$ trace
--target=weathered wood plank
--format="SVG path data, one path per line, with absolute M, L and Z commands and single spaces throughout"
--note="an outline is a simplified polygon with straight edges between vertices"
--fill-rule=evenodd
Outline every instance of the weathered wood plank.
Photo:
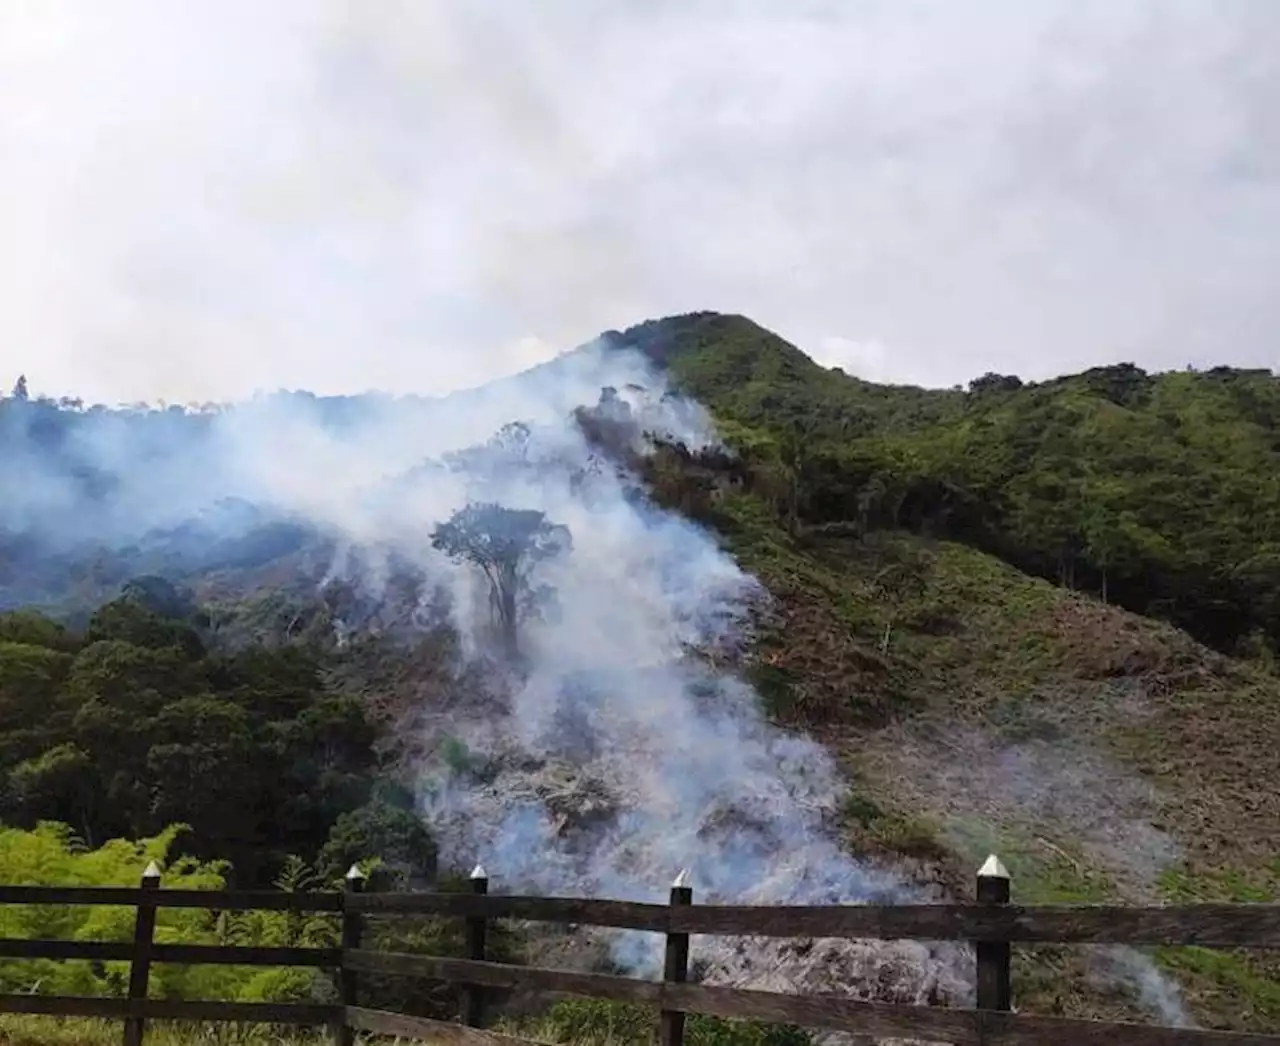
M 357 1030 L 400 1038 L 425 1040 L 445 1046 L 543 1046 L 534 1040 L 510 1036 L 457 1024 L 388 1012 L 347 1006 L 346 1021 L 348 1026 Z
M 171 944 L 163 945 L 157 944 L 152 947 L 152 962 L 191 965 L 234 965 L 280 967 L 338 968 L 341 963 L 341 948 L 268 947 L 248 946 L 218 946 Z
M 364 972 L 407 975 L 460 983 L 466 981 L 496 988 L 556 992 L 628 1002 L 647 1003 L 667 1009 L 734 1018 L 751 1018 L 887 1037 L 931 1037 L 965 1046 L 978 1043 L 974 1011 L 864 1003 L 841 997 L 806 998 L 775 993 L 695 985 L 664 984 L 615 976 L 389 953 L 356 952 L 347 954 L 347 963 Z
M 1097 906 L 990 907 L 971 905 L 858 906 L 767 908 L 695 906 L 671 912 L 672 928 L 691 933 L 785 937 L 816 936 L 854 938 L 940 940 L 1005 940 L 1024 943 L 1156 944 L 1262 948 L 1280 947 L 1280 904 L 1207 904 L 1203 905 L 1136 908 Z
M 594 899 L 525 897 L 521 896 L 424 893 L 382 893 L 363 895 L 352 902 L 357 910 L 371 914 L 406 913 L 493 919 L 502 918 L 666 932 L 668 925 L 668 908 L 662 905 Z
M 154 944 L 151 951 L 152 963 L 236 965 L 255 966 L 286 966 L 332 968 L 340 966 L 341 949 Z M 111 961 L 131 961 L 134 951 L 134 944 L 126 942 L 92 942 L 0 939 L 0 958 Z
M 633 1002 L 660 1003 L 662 987 L 660 983 L 615 976 L 417 955 L 356 950 L 347 952 L 345 962 L 347 967 L 361 972 L 416 977 L 458 983 L 467 983 L 501 989 L 520 988 Z
M 113 1019 L 138 1018 L 167 1020 L 220 1021 L 305 1025 L 328 1024 L 343 1018 L 342 1007 L 317 1004 L 253 1003 L 145 999 L 97 998 L 16 994 L 0 994 L 0 1012 L 61 1016 L 81 1016 Z
M 1209 904 L 1136 908 L 1113 906 L 1025 906 L 937 905 L 882 906 L 866 905 L 765 907 L 698 905 L 677 909 L 644 903 L 584 899 L 401 893 L 362 896 L 356 903 L 362 911 L 521 919 L 679 933 L 780 937 L 825 937 L 938 940 L 1007 940 L 1024 943 L 1166 944 L 1217 947 L 1280 948 L 1280 904 Z
M 339 976 L 339 989 L 341 1002 L 345 1013 L 348 1008 L 357 1006 L 359 992 L 358 976 L 345 962 L 345 956 L 349 951 L 360 948 L 364 931 L 364 917 L 352 908 L 350 901 L 364 892 L 367 877 L 358 864 L 353 864 L 345 876 L 344 885 L 344 906 L 341 933 L 341 952 L 343 959 Z M 344 1019 L 343 1023 L 335 1025 L 333 1029 L 337 1046 L 355 1046 L 354 1028 Z
M 663 980 L 669 983 L 686 983 L 688 979 L 690 943 L 690 935 L 679 933 L 667 933 L 665 947 Z M 659 1040 L 660 1046 L 683 1046 L 687 1016 L 680 1010 L 664 1009 L 660 1013 Z M 683 907 L 692 904 L 692 890 L 686 873 L 682 871 L 671 887 L 669 901 L 670 907 Z
M 418 913 L 480 918 L 508 918 L 679 933 L 782 937 L 815 936 L 884 939 L 958 940 L 1008 940 L 1025 943 L 1165 944 L 1216 947 L 1280 948 L 1280 904 L 1209 904 L 1136 908 L 1113 906 L 1009 906 L 996 912 L 974 905 L 759 907 L 708 905 L 672 910 L 664 905 L 591 899 L 426 894 L 367 894 L 353 900 L 355 910 L 370 913 Z M 161 889 L 156 899 L 159 906 L 216 910 L 281 910 L 339 912 L 342 906 L 341 894 L 270 891 L 198 891 Z M 139 888 L 0 886 L 0 904 L 83 904 L 135 906 L 141 898 Z
M 699 985 L 666 985 L 663 1003 L 689 1012 L 732 1019 L 750 1019 L 858 1034 L 875 1038 L 915 1038 L 966 1046 L 980 1043 L 976 1011 L 864 1002 L 841 996 L 794 996 L 758 990 Z
M 134 951 L 132 942 L 89 942 L 46 940 L 0 939 L 0 958 L 29 959 L 112 961 L 131 961 Z
M 1011 944 L 1007 941 L 978 940 L 974 942 L 976 969 L 976 1006 L 981 1009 L 1008 1012 L 1012 1010 Z M 976 899 L 980 905 L 1008 906 L 1011 902 L 1011 884 L 1008 871 L 995 855 L 991 855 L 981 868 L 976 879 Z
M 339 893 L 267 891 L 212 891 L 161 889 L 155 894 L 155 902 L 159 907 L 204 909 L 221 911 L 278 910 L 320 912 L 339 912 L 342 907 L 342 897 Z M 84 887 L 0 886 L 0 904 L 71 905 L 111 905 L 135 907 L 144 899 L 142 889 L 135 887 Z
M 472 961 L 484 961 L 487 957 L 486 953 L 487 921 L 484 917 L 469 916 L 465 921 L 465 936 L 466 958 Z M 482 1027 L 486 1000 L 484 992 L 476 986 L 464 985 L 460 996 L 462 1023 L 470 1027 L 477 1028 Z M 488 877 L 478 863 L 469 879 L 472 896 L 485 896 L 488 892 Z
M 152 947 L 158 910 L 153 899 L 159 888 L 162 873 L 157 863 L 152 860 L 142 875 L 141 890 L 142 900 L 137 907 L 135 915 L 135 931 L 127 994 L 130 1001 L 145 1001 L 148 997 Z M 123 1032 L 123 1046 L 142 1046 L 145 1030 L 145 1020 L 134 1011 L 125 1021 Z

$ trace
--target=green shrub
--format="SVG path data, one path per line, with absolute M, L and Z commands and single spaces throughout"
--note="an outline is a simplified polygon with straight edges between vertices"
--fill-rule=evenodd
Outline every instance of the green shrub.
M 153 860 L 164 868 L 163 887 L 215 891 L 225 889 L 226 864 L 185 858 L 166 864 L 170 852 L 186 826 L 174 825 L 152 838 L 138 841 L 114 840 L 91 850 L 65 825 L 46 821 L 31 831 L 0 827 L 0 882 L 14 885 L 137 886 L 143 869 Z M 333 915 L 284 912 L 211 913 L 197 909 L 159 908 L 154 939 L 161 943 L 210 944 L 257 946 L 322 946 L 337 943 L 337 920 Z M 150 990 L 152 997 L 240 1001 L 299 1000 L 314 997 L 318 975 L 310 969 L 158 964 L 151 967 Z M 84 941 L 132 941 L 135 909 L 127 906 L 0 905 L 0 938 Z M 120 997 L 127 991 L 128 962 L 11 959 L 0 961 L 0 992 Z M 276 885 L 282 889 L 317 889 L 323 885 L 302 862 L 291 858 Z
M 549 1010 L 537 1029 L 541 1037 L 565 1044 L 633 1044 L 640 1046 L 656 1043 L 658 1036 L 658 1013 L 653 1007 L 641 1004 L 575 999 L 558 1003 Z M 811 1038 L 806 1032 L 793 1026 L 773 1025 L 758 1021 L 729 1020 L 701 1015 L 692 1015 L 687 1019 L 685 1041 L 690 1046 L 811 1046 Z

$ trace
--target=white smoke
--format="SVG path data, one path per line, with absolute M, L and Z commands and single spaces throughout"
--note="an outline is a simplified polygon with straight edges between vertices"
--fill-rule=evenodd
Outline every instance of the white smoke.
M 473 499 L 542 512 L 572 533 L 572 552 L 544 565 L 538 580 L 555 593 L 549 611 L 522 624 L 523 671 L 498 677 L 489 700 L 421 708 L 422 751 L 440 751 L 444 739 L 466 746 L 466 766 L 434 758 L 420 768 L 422 811 L 438 834 L 444 859 L 464 869 L 481 860 L 504 891 L 661 900 L 680 869 L 689 868 L 699 901 L 826 903 L 921 898 L 891 874 L 860 864 L 843 851 L 831 828 L 845 793 L 831 758 L 818 743 L 770 727 L 751 688 L 691 652 L 712 647 L 732 661 L 747 647 L 752 610 L 768 597 L 703 528 L 651 504 L 633 475 L 595 451 L 572 415 L 574 406 L 597 404 L 603 385 L 617 389 L 612 408 L 634 423 L 634 433 L 652 432 L 697 448 L 715 439 L 706 411 L 669 393 L 640 355 L 598 343 L 515 379 L 445 400 L 367 398 L 338 404 L 295 396 L 268 396 L 202 419 L 81 417 L 76 460 L 110 476 L 113 495 L 102 504 L 84 499 L 74 473 L 34 441 L 20 476 L 0 470 L 7 524 L 17 527 L 38 503 L 46 531 L 73 543 L 97 532 L 122 543 L 199 514 L 198 540 L 233 535 L 245 525 L 225 504 L 231 497 L 315 529 L 336 551 L 325 580 L 343 580 L 375 600 L 397 570 L 408 566 L 426 578 L 422 601 L 447 608 L 469 656 L 482 657 L 489 601 L 478 571 L 445 558 L 430 543 L 432 528 Z M 885 945 L 907 955 L 920 983 L 968 990 L 956 958 Z M 616 957 L 634 967 L 649 965 L 654 938 L 632 934 L 618 942 Z M 527 424 L 528 436 L 511 455 L 482 445 L 513 420 Z M 749 976 L 751 963 L 721 957 L 722 976 Z

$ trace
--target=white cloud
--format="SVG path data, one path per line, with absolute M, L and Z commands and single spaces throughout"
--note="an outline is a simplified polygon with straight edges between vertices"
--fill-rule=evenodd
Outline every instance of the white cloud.
M 1201 361 L 1280 366 L 1273 332 L 1280 324 L 1280 139 L 1269 116 L 1280 101 L 1280 5 L 1268 0 L 1070 0 L 751 2 L 560 2 L 249 0 L 8 1 L 0 13 L 0 361 L 41 388 L 108 399 L 229 397 L 272 386 L 433 391 L 475 384 L 615 326 L 690 308 L 743 311 L 821 356 L 829 332 L 872 332 L 893 350 L 856 356 L 879 377 L 950 385 L 989 370 L 1037 376 L 1129 357 L 1154 368 Z
M 850 375 L 873 382 L 904 378 L 902 371 L 897 367 L 887 347 L 879 340 L 857 340 L 841 336 L 827 336 L 820 339 L 810 350 L 811 357 L 825 367 L 838 368 Z

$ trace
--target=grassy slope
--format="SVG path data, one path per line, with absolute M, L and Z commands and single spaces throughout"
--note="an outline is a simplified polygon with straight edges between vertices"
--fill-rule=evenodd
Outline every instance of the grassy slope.
M 1014 872 L 1014 900 L 1055 901 L 1194 899 L 1272 899 L 1280 897 L 1280 797 L 1270 783 L 1280 780 L 1280 679 L 1262 668 L 1214 653 L 1177 630 L 1026 576 L 980 551 L 897 532 L 858 537 L 811 533 L 793 542 L 756 498 L 739 493 L 722 503 L 726 541 L 745 567 L 760 576 L 779 600 L 779 617 L 761 634 L 756 681 L 781 720 L 807 725 L 832 746 L 857 784 L 848 819 L 851 845 L 868 852 L 905 856 L 961 894 L 986 851 L 997 850 Z M 1199 1019 L 1224 1028 L 1260 1029 L 1280 1023 L 1280 984 L 1275 971 L 1244 956 L 1182 950 L 1160 956 L 1165 967 L 1177 970 Z M 1063 987 L 1086 976 L 1077 952 L 1051 951 L 1020 971 L 1020 1003 L 1029 1009 L 1114 1017 L 1124 1006 L 1106 993 Z

